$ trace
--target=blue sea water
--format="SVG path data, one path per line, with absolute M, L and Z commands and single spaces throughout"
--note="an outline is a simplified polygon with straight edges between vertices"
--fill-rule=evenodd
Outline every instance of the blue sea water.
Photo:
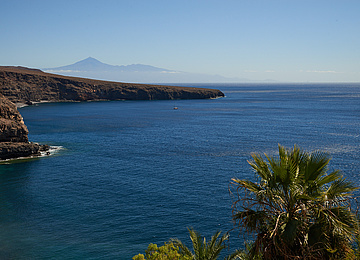
M 212 84 L 198 86 L 220 89 L 226 94 L 225 98 L 209 100 L 141 101 L 88 102 L 80 103 L 49 103 L 19 109 L 30 131 L 29 140 L 63 147 L 59 152 L 49 157 L 8 164 L 0 165 L 0 259 L 130 259 L 138 253 L 143 253 L 149 243 L 162 244 L 175 236 L 190 246 L 187 227 L 192 227 L 208 238 L 218 230 L 225 232 L 233 229 L 231 218 L 231 198 L 228 189 L 232 177 L 252 179 L 254 175 L 247 162 L 254 151 L 276 156 L 278 144 L 290 147 L 296 144 L 308 151 L 321 149 L 329 152 L 333 158 L 330 164 L 332 169 L 341 169 L 346 177 L 359 185 L 360 151 L 360 84 L 241 84 L 223 85 Z M 230 231 L 230 252 L 243 246 L 243 236 L 238 237 L 238 230 Z

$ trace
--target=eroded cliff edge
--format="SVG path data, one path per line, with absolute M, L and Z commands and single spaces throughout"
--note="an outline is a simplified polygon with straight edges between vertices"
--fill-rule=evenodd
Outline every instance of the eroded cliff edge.
M 0 160 L 16 158 L 21 157 L 36 156 L 41 154 L 41 151 L 45 151 L 50 148 L 46 145 L 41 145 L 34 143 L 28 142 L 28 130 L 24 122 L 22 117 L 18 111 L 15 105 L 6 98 L 0 93 Z
M 223 97 L 224 95 L 220 90 L 203 88 L 183 87 L 142 84 L 125 83 L 95 80 L 83 78 L 69 77 L 46 73 L 36 69 L 31 69 L 20 67 L 8 67 L 0 66 L 0 92 L 12 102 L 29 102 L 50 101 L 54 102 L 69 101 L 113 100 L 157 100 L 180 99 L 205 99 Z

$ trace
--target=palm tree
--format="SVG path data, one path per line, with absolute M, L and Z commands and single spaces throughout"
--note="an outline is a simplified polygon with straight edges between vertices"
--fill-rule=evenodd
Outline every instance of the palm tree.
M 265 154 L 266 160 L 256 153 L 252 155 L 254 161 L 248 162 L 255 171 L 258 181 L 254 182 L 248 180 L 232 179 L 238 196 L 233 205 L 233 218 L 237 226 L 255 235 L 255 240 L 249 253 L 252 257 L 260 255 L 263 259 L 342 259 L 351 258 L 355 255 L 351 245 L 358 231 L 358 222 L 356 216 L 350 209 L 350 203 L 352 193 L 356 188 L 352 183 L 345 180 L 338 170 L 328 173 L 329 155 L 319 151 L 311 153 L 305 152 L 295 145 L 293 149 L 287 149 L 279 145 L 279 157 L 270 157 Z
M 187 247 L 178 239 L 172 239 L 171 242 L 176 246 L 180 248 L 180 252 L 188 259 L 195 260 L 213 260 L 218 259 L 221 251 L 226 248 L 225 241 L 227 241 L 230 235 L 225 234 L 220 237 L 221 233 L 220 231 L 216 232 L 214 236 L 213 235 L 208 243 L 205 238 L 202 238 L 200 234 L 192 229 L 188 229 L 190 234 L 191 239 L 193 248 L 193 252 Z M 240 251 L 236 251 L 236 252 L 226 258 L 226 260 L 239 259 Z

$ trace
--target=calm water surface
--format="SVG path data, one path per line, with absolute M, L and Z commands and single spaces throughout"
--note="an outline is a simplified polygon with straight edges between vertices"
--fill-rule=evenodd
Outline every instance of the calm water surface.
M 360 84 L 295 85 L 283 84 L 213 85 L 202 86 L 220 89 L 226 94 L 225 98 L 213 100 L 151 101 L 127 101 L 47 104 L 19 109 L 30 131 L 29 140 L 64 147 L 57 154 L 50 157 L 5 165 L 0 165 L 0 259 L 129 259 L 136 254 L 144 251 L 150 242 L 161 244 L 173 237 L 178 237 L 190 246 L 186 227 L 192 227 L 208 237 L 218 230 L 228 231 L 233 228 L 231 221 L 231 200 L 228 190 L 231 177 L 253 178 L 253 173 L 247 163 L 251 152 L 264 152 L 275 156 L 278 143 L 290 147 L 296 144 L 309 151 L 320 149 L 328 151 L 332 156 L 331 166 L 342 170 L 347 177 L 359 185 L 360 152 Z M 243 237 L 238 238 L 234 230 L 231 234 L 231 251 L 242 246 Z

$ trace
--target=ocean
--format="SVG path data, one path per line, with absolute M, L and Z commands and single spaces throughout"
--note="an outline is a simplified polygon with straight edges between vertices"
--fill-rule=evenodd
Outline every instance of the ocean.
M 29 137 L 31 141 L 47 144 L 62 148 L 49 157 L 14 162 L 0 165 L 0 259 L 131 259 L 134 255 L 144 252 L 150 242 L 160 245 L 172 238 L 178 238 L 191 247 L 187 228 L 193 228 L 209 239 L 216 231 L 230 232 L 229 253 L 243 246 L 244 236 L 235 229 L 231 220 L 232 200 L 229 191 L 231 177 L 254 179 L 254 174 L 247 162 L 254 151 L 276 156 L 278 144 L 291 148 L 295 143 L 306 151 L 323 150 L 329 152 L 332 157 L 329 169 L 341 169 L 346 177 L 359 185 L 360 153 L 360 84 L 217 84 L 185 85 L 220 89 L 227 97 L 210 100 L 122 101 L 69 103 L 46 103 L 19 109 L 30 132 Z

